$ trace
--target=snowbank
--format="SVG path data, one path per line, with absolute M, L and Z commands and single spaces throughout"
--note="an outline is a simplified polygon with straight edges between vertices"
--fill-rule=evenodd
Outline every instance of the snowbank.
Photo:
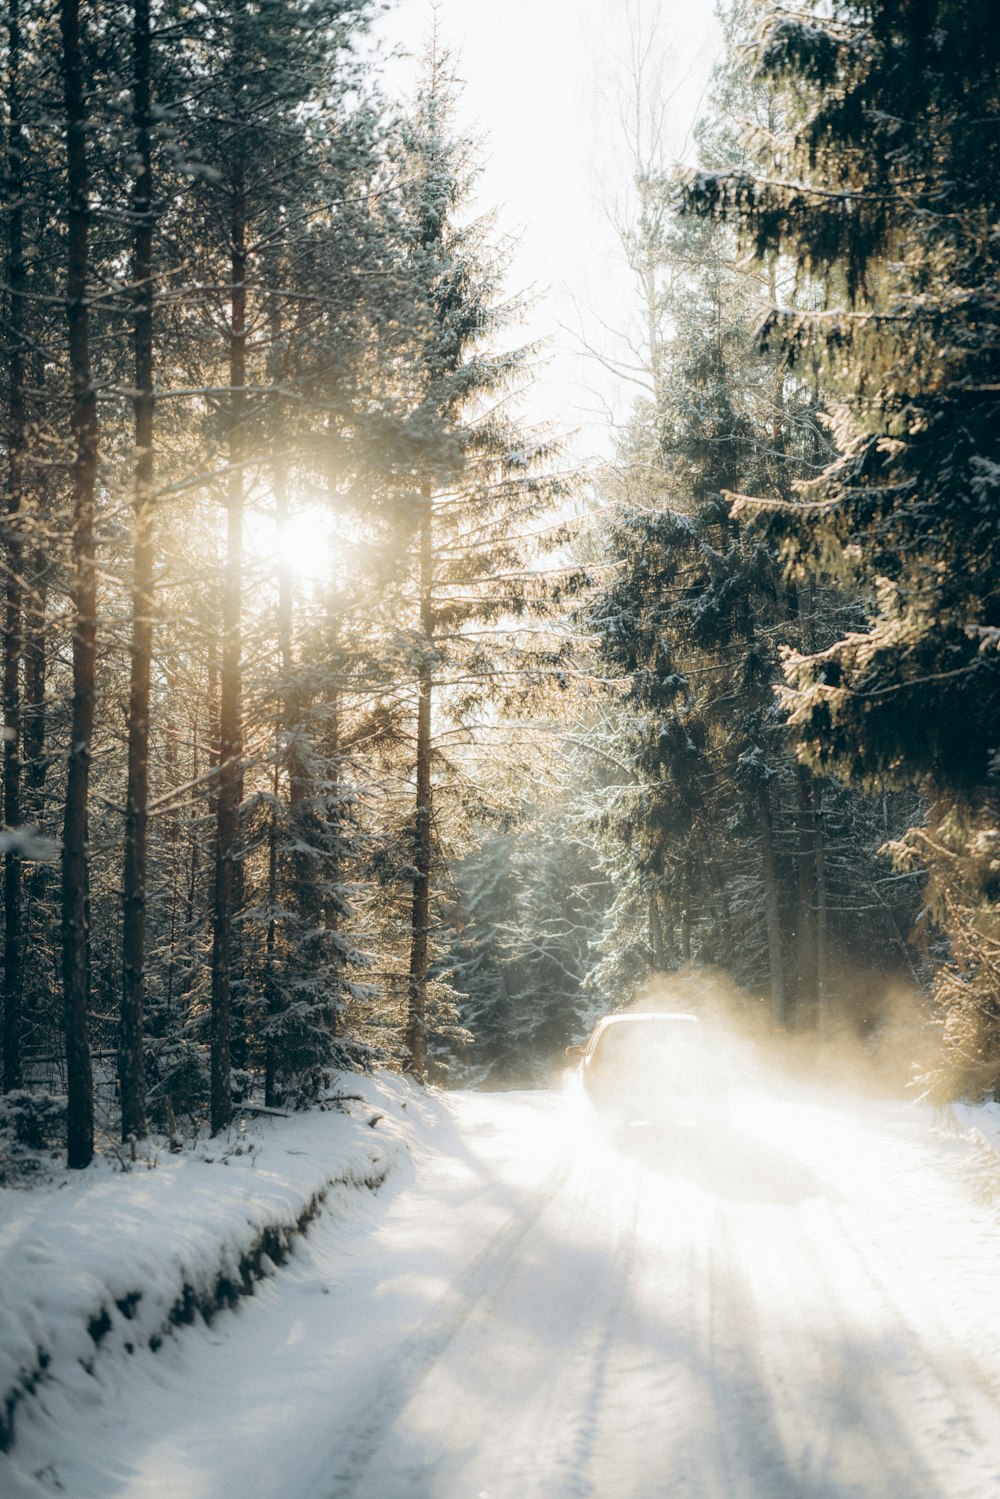
M 54 1378 L 85 1387 L 101 1357 L 159 1345 L 176 1327 L 232 1304 L 286 1256 L 293 1241 L 323 1207 L 345 1212 L 361 1187 L 375 1192 L 406 1152 L 420 1113 L 433 1106 L 399 1077 L 344 1078 L 340 1093 L 353 1096 L 340 1106 L 285 1118 L 269 1116 L 236 1122 L 225 1139 L 195 1141 L 177 1153 L 147 1141 L 135 1163 L 106 1154 L 84 1172 L 61 1171 L 31 1191 L 0 1188 L 0 1451 L 9 1446 L 18 1406 Z
M 977 1105 L 955 1104 L 951 1106 L 950 1113 L 958 1131 L 971 1137 L 974 1141 L 991 1150 L 1000 1158 L 1000 1102 L 989 1102 Z

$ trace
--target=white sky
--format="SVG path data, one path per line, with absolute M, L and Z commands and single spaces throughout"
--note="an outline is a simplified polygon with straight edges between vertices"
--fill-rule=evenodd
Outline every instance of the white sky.
M 552 337 L 552 350 L 531 397 L 529 414 L 565 432 L 578 429 L 573 446 L 577 458 L 608 451 L 609 437 L 601 407 L 622 411 L 632 397 L 593 362 L 582 357 L 561 325 L 583 330 L 588 342 L 611 348 L 609 328 L 621 332 L 633 316 L 634 294 L 604 207 L 627 185 L 630 172 L 614 101 L 625 71 L 636 20 L 641 34 L 653 38 L 650 73 L 672 97 L 665 155 L 671 161 L 690 155 L 689 132 L 720 44 L 711 0 L 686 0 L 683 5 L 655 0 L 438 0 L 439 37 L 459 55 L 459 72 L 466 85 L 461 113 L 485 138 L 486 163 L 481 188 L 482 207 L 498 208 L 500 229 L 520 237 L 510 279 L 511 291 L 534 287 L 540 296 L 527 333 Z M 379 28 L 386 39 L 418 54 L 431 31 L 431 0 L 396 0 Z M 400 87 L 407 88 L 413 63 L 399 65 Z

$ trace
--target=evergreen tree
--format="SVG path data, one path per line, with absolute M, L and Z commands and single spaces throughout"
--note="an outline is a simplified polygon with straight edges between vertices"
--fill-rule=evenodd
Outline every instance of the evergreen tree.
M 591 612 L 605 660 L 629 676 L 629 726 L 622 746 L 638 785 L 624 787 L 611 824 L 632 848 L 649 951 L 658 967 L 698 957 L 732 967 L 738 949 L 744 978 L 767 976 L 775 1023 L 786 1021 L 785 897 L 774 822 L 787 777 L 782 730 L 770 687 L 777 675 L 777 631 L 789 615 L 772 554 L 740 529 L 727 496 L 748 483 L 783 489 L 803 457 L 800 430 L 808 430 L 807 414 L 776 362 L 757 351 L 753 337 L 761 287 L 735 267 L 731 238 L 717 227 L 679 222 L 672 206 L 670 180 L 663 170 L 640 178 L 640 216 L 633 232 L 631 262 L 642 269 L 639 291 L 652 330 L 646 342 L 656 353 L 648 398 L 638 402 L 608 488 L 620 501 L 609 540 L 620 569 Z M 734 51 L 746 18 L 738 10 L 728 17 L 731 53 L 714 78 L 713 113 L 699 131 L 701 151 L 710 158 L 734 154 L 733 113 L 759 104 Z M 742 879 L 758 891 L 749 942 L 736 940 L 730 882 Z M 634 902 L 622 901 L 617 914 L 632 923 Z M 757 932 L 767 935 L 763 955 L 755 938 Z
M 867 627 L 789 659 L 785 702 L 809 763 L 870 787 L 917 785 L 931 802 L 926 825 L 914 827 L 895 846 L 897 859 L 927 867 L 933 905 L 952 942 L 952 959 L 938 979 L 956 1076 L 974 1089 L 995 1089 L 1000 1075 L 997 850 L 1000 845 L 996 739 L 1000 614 L 997 503 L 998 443 L 996 322 L 1000 47 L 991 7 L 978 0 L 874 0 L 873 4 L 771 11 L 758 51 L 757 73 L 790 102 L 787 130 L 759 144 L 760 168 L 695 176 L 686 194 L 690 209 L 727 218 L 762 258 L 782 252 L 826 291 L 827 306 L 818 314 L 773 310 L 766 336 L 792 360 L 823 356 L 841 400 L 833 425 L 840 455 L 792 501 L 767 505 L 763 517 L 798 575 L 852 577 L 870 589 L 873 613 Z
M 152 664 L 155 547 L 152 493 L 154 426 L 154 346 L 152 99 L 153 58 L 149 0 L 136 0 L 133 8 L 132 105 L 136 166 L 131 208 L 134 221 L 132 247 L 135 442 L 133 588 L 128 757 L 123 882 L 122 992 L 120 1054 L 121 1125 L 123 1141 L 146 1132 L 144 1030 L 150 688 Z
M 219 663 L 219 745 L 211 1007 L 213 1129 L 223 1128 L 230 1115 L 230 1061 L 234 1038 L 240 1063 L 246 1061 L 248 1023 L 240 991 L 237 1036 L 233 1035 L 233 1000 L 241 963 L 234 923 L 242 904 L 245 863 L 241 848 L 240 810 L 245 790 L 244 675 L 244 532 L 255 472 L 265 467 L 277 474 L 281 504 L 301 426 L 289 418 L 284 394 L 319 405 L 331 425 L 330 377 L 320 384 L 306 351 L 295 364 L 278 356 L 290 337 L 317 320 L 307 304 L 320 297 L 328 319 L 351 300 L 341 295 L 347 267 L 355 275 L 353 260 L 335 267 L 323 294 L 318 285 L 316 239 L 324 233 L 342 249 L 344 220 L 353 225 L 357 216 L 333 208 L 364 188 L 345 145 L 344 102 L 357 83 L 350 47 L 369 17 L 368 0 L 333 0 L 313 6 L 278 0 L 255 12 L 240 5 L 220 9 L 198 36 L 191 65 L 192 83 L 205 97 L 185 144 L 208 183 L 198 198 L 202 227 L 199 301 L 223 333 L 218 345 L 204 348 L 207 383 L 219 382 L 206 433 L 224 454 L 226 532 Z M 291 279 L 287 268 L 297 262 L 306 272 Z M 267 462 L 269 435 L 277 451 L 274 462 Z M 316 339 L 304 332 L 307 351 Z
M 290 1097 L 305 1098 L 327 1067 L 352 1053 L 343 1012 L 369 992 L 347 975 L 357 953 L 349 891 L 360 859 L 352 828 L 359 764 L 350 747 L 351 692 L 373 693 L 369 641 L 323 642 L 324 627 L 292 602 L 273 611 L 273 566 L 243 589 L 247 549 L 236 520 L 290 509 L 318 491 L 353 524 L 363 525 L 364 498 L 398 471 L 399 434 L 414 406 L 404 375 L 414 362 L 412 244 L 398 233 L 399 185 L 386 161 L 370 59 L 353 50 L 371 8 L 353 0 L 166 13 L 137 6 L 86 14 L 85 46 L 70 36 L 73 129 L 59 119 L 59 9 L 21 0 L 1 41 L 5 75 L 3 253 L 15 294 L 5 285 L 0 313 L 10 375 L 2 390 L 3 460 L 12 523 L 5 528 L 7 766 L 4 1059 L 8 1079 L 57 1080 L 58 995 L 50 958 L 57 892 L 29 822 L 55 839 L 65 812 L 73 811 L 65 894 L 73 899 L 73 1101 L 83 1089 L 89 1027 L 100 1067 L 99 1108 L 113 1100 L 107 1059 L 121 1046 L 121 1121 L 99 1117 L 98 1126 L 140 1133 L 145 1079 L 160 1123 L 169 1106 L 200 1113 L 209 1033 L 205 957 L 213 905 L 216 946 L 216 1125 L 229 1110 L 225 1040 L 241 1070 L 259 1067 Z M 81 422 L 101 390 L 102 432 L 100 482 Z M 264 919 L 256 920 L 269 863 L 261 823 L 273 822 L 276 886 Z M 219 502 L 228 527 L 228 617 L 222 630 Z M 76 618 L 77 685 L 53 622 Z M 211 832 L 222 808 L 224 881 L 213 880 Z M 80 189 L 80 88 L 85 98 L 88 195 Z M 73 1111 L 83 1163 L 90 1108 Z M 270 972 L 271 1007 L 247 983 Z M 226 987 L 237 1022 L 231 1033 L 219 995 Z M 81 313 L 86 315 L 88 377 L 83 379 Z M 62 255 L 74 247 L 72 297 Z M 73 147 L 74 194 L 65 192 Z M 72 341 L 60 326 L 69 305 Z M 45 236 L 53 221 L 73 231 Z
M 887 948 L 862 915 L 850 940 L 847 908 L 831 916 L 824 784 L 794 758 L 785 716 L 775 698 L 783 649 L 827 646 L 845 626 L 860 626 L 864 612 L 838 588 L 782 579 L 775 543 L 747 526 L 733 500 L 741 492 L 768 494 L 779 502 L 832 451 L 817 422 L 817 372 L 809 362 L 792 369 L 778 351 L 760 347 L 756 328 L 766 301 L 792 294 L 787 272 L 773 255 L 753 271 L 741 258 L 730 226 L 678 216 L 670 176 L 644 177 L 635 241 L 649 240 L 645 255 L 632 248 L 643 306 L 655 313 L 657 370 L 636 406 L 605 487 L 616 503 L 608 544 L 617 570 L 590 610 L 604 659 L 630 683 L 617 746 L 628 776 L 605 794 L 604 825 L 625 847 L 611 856 L 622 886 L 603 939 L 599 974 L 632 974 L 694 961 L 720 964 L 751 989 L 768 988 L 773 1022 L 828 1025 L 834 972 L 844 1019 L 850 1015 L 850 994 L 842 980 L 852 957 Z M 706 169 L 747 164 L 739 130 L 775 133 L 788 110 L 751 77 L 745 51 L 748 8 L 735 4 L 723 17 L 728 52 L 715 72 L 709 110 L 696 131 Z M 853 853 L 876 884 L 888 877 L 867 859 L 869 839 L 862 836 Z M 858 820 L 837 814 L 838 858 L 847 822 L 856 833 Z M 872 885 L 855 902 L 862 909 L 879 904 Z M 886 908 L 887 924 L 906 917 Z
M 503 348 L 499 336 L 516 316 L 517 304 L 502 299 L 503 254 L 493 241 L 490 217 L 464 221 L 476 172 L 473 142 L 453 127 L 455 87 L 449 59 L 438 54 L 436 38 L 427 60 L 425 79 L 405 134 L 406 206 L 411 236 L 409 271 L 414 289 L 415 364 L 410 376 L 409 459 L 411 541 L 405 565 L 414 616 L 411 640 L 415 703 L 414 805 L 411 838 L 412 895 L 406 1038 L 407 1068 L 422 1077 L 427 1069 L 428 985 L 432 967 L 432 877 L 440 856 L 440 812 L 434 787 L 447 763 L 435 745 L 435 718 L 470 724 L 489 702 L 515 690 L 530 674 L 555 670 L 567 652 L 566 641 L 549 648 L 505 623 L 545 605 L 545 581 L 527 567 L 530 551 L 558 541 L 559 525 L 528 541 L 527 528 L 552 511 L 565 487 L 551 472 L 552 443 L 528 429 L 509 412 L 509 397 L 522 375 L 530 350 Z
M 460 1019 L 472 1038 L 460 1059 L 470 1078 L 501 1086 L 521 1086 L 549 1081 L 567 1043 L 586 1029 L 606 1002 L 588 986 L 596 945 L 612 896 L 607 874 L 595 867 L 593 835 L 581 814 L 581 781 L 584 757 L 565 745 L 564 785 L 550 806 L 526 810 L 509 829 L 491 832 L 454 870 L 456 894 L 445 913 L 448 977 L 457 994 Z
M 63 976 L 68 1094 L 68 1165 L 82 1169 L 92 1159 L 94 1138 L 93 1087 L 89 1040 L 90 942 L 88 824 L 89 785 L 96 688 L 97 579 L 94 526 L 99 432 L 96 382 L 92 365 L 89 306 L 91 200 L 84 67 L 86 48 L 77 0 L 61 0 L 62 78 L 65 113 L 66 182 L 68 198 L 65 303 L 71 384 L 72 559 L 73 695 L 68 777 L 63 828 L 62 871 Z
M 8 211 L 5 232 L 7 301 L 4 338 L 8 364 L 6 399 L 6 595 L 4 615 L 3 688 L 4 729 L 3 818 L 6 828 L 18 828 L 22 821 L 22 721 L 21 660 L 23 646 L 25 539 L 22 533 L 27 439 L 27 266 L 25 256 L 25 201 L 28 141 L 24 117 L 24 46 L 21 7 L 15 0 L 8 12 L 6 47 L 5 196 Z M 5 1092 L 20 1088 L 22 1082 L 23 868 L 19 852 L 13 847 L 5 854 L 4 879 L 3 1086 Z

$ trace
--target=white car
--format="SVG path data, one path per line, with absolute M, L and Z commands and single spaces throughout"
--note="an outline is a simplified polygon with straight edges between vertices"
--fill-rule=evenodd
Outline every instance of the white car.
M 617 1123 L 643 1121 L 660 1124 L 719 1123 L 727 1114 L 727 1091 L 711 1041 L 711 1034 L 695 1014 L 651 1011 L 611 1015 L 600 1019 L 586 1046 L 567 1047 L 567 1056 L 579 1056 L 578 1077 L 582 1093 L 601 1116 Z

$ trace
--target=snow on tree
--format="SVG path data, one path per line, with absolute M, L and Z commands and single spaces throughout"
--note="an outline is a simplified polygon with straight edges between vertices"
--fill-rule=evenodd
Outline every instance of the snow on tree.
M 839 454 L 792 499 L 748 504 L 744 512 L 763 519 L 798 577 L 859 579 L 874 598 L 871 619 L 823 648 L 789 653 L 784 702 L 809 763 L 871 788 L 917 786 L 930 801 L 927 818 L 892 845 L 901 866 L 927 868 L 932 909 L 951 941 L 951 958 L 937 977 L 954 1080 L 977 1091 L 996 1089 L 1000 1075 L 998 873 L 1000 846 L 996 725 L 1000 684 L 997 496 L 1000 471 L 996 325 L 1000 48 L 992 7 L 978 0 L 877 0 L 874 4 L 770 10 L 757 49 L 757 74 L 789 101 L 785 131 L 758 141 L 759 167 L 695 175 L 687 188 L 690 210 L 726 219 L 761 259 L 781 253 L 826 294 L 822 311 L 773 309 L 765 331 L 768 342 L 794 364 L 822 358 L 837 398 L 831 423 Z

